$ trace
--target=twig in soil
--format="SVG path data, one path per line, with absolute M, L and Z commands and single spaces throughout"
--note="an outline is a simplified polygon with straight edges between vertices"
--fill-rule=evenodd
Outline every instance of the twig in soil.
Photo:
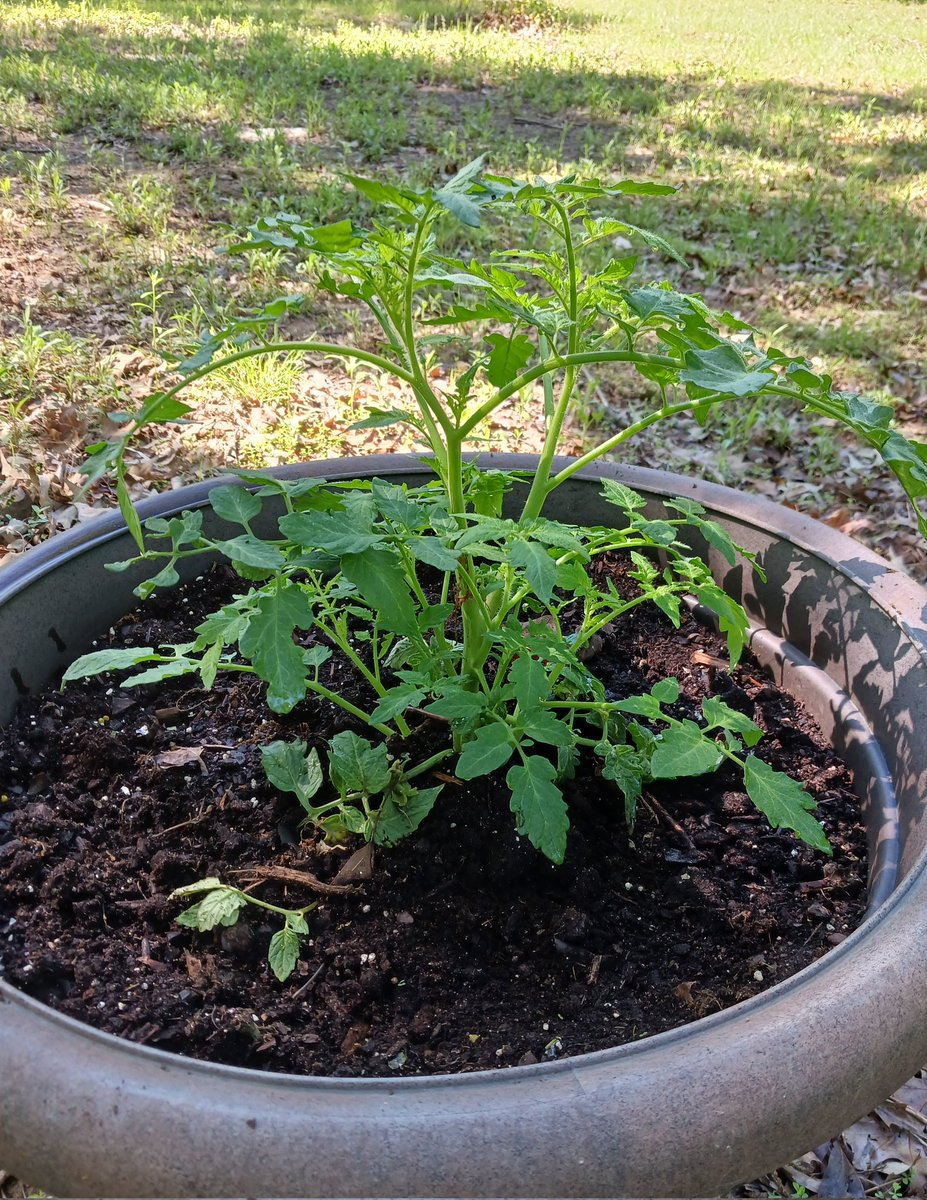
M 802 894 L 812 891 L 817 891 L 838 886 L 838 882 L 831 878 L 823 878 L 825 879 L 803 881 L 798 884 L 798 889 Z
M 565 132 L 565 127 L 545 120 L 520 117 L 514 117 L 513 123 L 518 124 L 538 126 L 555 130 L 561 133 Z
M 700 860 L 704 857 L 685 830 L 650 793 L 644 793 L 642 798 L 646 806 L 651 809 L 652 814 L 658 818 L 662 818 L 683 842 L 686 852 L 694 856 L 696 860 Z
M 603 955 L 597 954 L 593 959 L 586 977 L 586 982 L 588 986 L 594 986 L 597 981 L 603 960 Z
M 331 960 L 329 958 L 325 958 L 313 974 L 309 978 L 293 995 L 291 999 L 294 1000 L 298 998 L 321 976 L 328 966 Z
M 427 721 L 450 724 L 450 719 L 446 717 L 436 714 L 427 712 L 423 709 L 416 707 L 409 707 L 406 711 L 413 714 L 424 717 Z
M 730 670 L 730 665 L 729 661 L 701 650 L 696 650 L 692 652 L 691 661 L 696 664 L 703 665 L 726 671 Z
M 155 831 L 153 836 L 164 836 L 182 828 L 197 824 L 211 814 L 214 806 L 210 805 L 195 817 L 175 825 L 159 831 Z
M 312 874 L 285 867 L 261 867 L 255 866 L 234 871 L 231 873 L 249 877 L 249 882 L 262 882 L 273 880 L 304 886 L 310 890 L 325 895 L 336 895 L 357 893 L 358 889 L 350 885 L 327 883 L 316 878 Z

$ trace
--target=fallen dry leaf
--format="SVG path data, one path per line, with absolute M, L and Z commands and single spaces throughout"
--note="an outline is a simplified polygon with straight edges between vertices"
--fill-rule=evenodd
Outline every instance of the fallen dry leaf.
M 374 848 L 372 843 L 367 843 L 351 855 L 342 866 L 334 878 L 333 883 L 339 885 L 368 880 L 372 877 L 373 869 Z
M 155 760 L 158 766 L 165 768 L 180 768 L 196 763 L 200 768 L 204 769 L 202 758 L 204 751 L 204 746 L 196 747 L 178 747 L 159 753 Z

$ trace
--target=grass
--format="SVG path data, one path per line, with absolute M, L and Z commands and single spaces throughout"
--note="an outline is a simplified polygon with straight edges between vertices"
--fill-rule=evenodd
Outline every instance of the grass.
M 80 456 L 77 436 L 50 445 L 43 431 L 80 392 L 80 436 L 102 431 L 113 401 L 130 402 L 163 372 L 157 357 L 182 352 L 209 321 L 234 307 L 266 300 L 287 283 L 281 262 L 265 255 L 231 263 L 215 249 L 258 214 L 286 207 L 315 222 L 369 215 L 339 177 L 346 168 L 432 183 L 485 149 L 498 171 L 646 176 L 679 185 L 675 200 L 636 202 L 633 219 L 659 229 L 687 256 L 689 270 L 671 272 L 678 284 L 772 331 L 783 348 L 820 355 L 843 386 L 895 397 L 903 423 L 918 431 L 927 384 L 927 7 L 898 0 L 837 0 L 744 6 L 731 0 L 660 0 L 646 6 L 623 0 L 351 0 L 7 0 L 0 12 L 0 255 L 19 264 L 12 278 L 0 276 L 0 444 L 66 475 Z M 643 448 L 647 457 L 731 481 L 748 474 L 768 489 L 827 513 L 848 499 L 836 444 L 825 435 L 824 460 L 837 465 L 834 486 L 817 496 L 806 487 L 806 435 L 783 447 L 796 421 L 776 414 L 719 426 L 715 451 L 693 440 L 688 427 Z M 27 304 L 31 325 L 80 344 L 68 390 L 47 370 L 21 381 Z M 222 433 L 242 399 L 233 385 L 191 450 L 180 438 L 171 469 L 191 475 L 224 457 Z M 638 396 L 625 380 L 591 377 L 589 420 L 607 423 L 633 408 Z M 287 417 L 289 433 L 266 446 L 268 459 L 313 444 L 313 408 L 303 397 Z M 311 319 L 325 330 L 350 330 L 351 314 L 314 299 Z M 898 549 L 922 569 L 903 520 L 893 518 L 881 548 Z M 153 360 L 131 380 L 112 370 L 112 356 L 138 350 Z M 354 444 L 329 434 L 321 441 L 335 453 Z M 667 267 L 654 257 L 645 266 L 654 275 Z

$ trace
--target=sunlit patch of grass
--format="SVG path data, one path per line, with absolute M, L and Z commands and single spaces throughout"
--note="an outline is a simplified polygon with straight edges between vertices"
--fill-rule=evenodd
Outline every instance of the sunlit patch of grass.
M 218 371 L 211 378 L 211 385 L 217 388 L 231 400 L 233 407 L 244 405 L 283 405 L 294 399 L 303 369 L 301 355 L 294 353 L 287 353 L 276 356 L 262 356 L 242 360 Z
M 838 9 L 809 0 L 757 7 L 726 0 L 402 0 L 8 0 L 0 9 L 0 132 L 11 153 L 0 167 L 0 232 L 6 254 L 27 227 L 38 240 L 66 226 L 65 245 L 83 263 L 80 288 L 47 285 L 43 297 L 60 324 L 84 336 L 104 331 L 128 345 L 177 354 L 230 308 L 261 304 L 279 290 L 305 290 L 307 281 L 264 257 L 235 262 L 213 252 L 260 215 L 287 209 L 311 225 L 347 218 L 367 224 L 376 212 L 345 184 L 343 172 L 358 171 L 432 185 L 483 151 L 498 172 L 658 178 L 681 188 L 674 200 L 628 202 L 630 220 L 657 228 L 688 258 L 688 270 L 671 268 L 676 284 L 777 333 L 784 349 L 808 349 L 826 359 L 841 387 L 878 389 L 899 396 L 907 420 L 927 391 L 927 89 L 924 71 L 927 7 L 896 0 L 843 0 Z M 731 480 L 750 466 L 752 449 L 778 455 L 791 422 L 759 419 L 710 430 L 718 451 L 698 469 Z M 334 449 L 312 441 L 310 411 L 276 423 L 274 455 Z M 350 313 L 312 293 L 308 303 L 315 323 L 350 322 Z M 439 248 L 449 252 L 482 239 L 448 225 L 439 231 Z M 153 271 L 164 280 L 152 320 L 143 307 Z M 665 266 L 647 253 L 645 272 Z M 598 419 L 601 406 L 591 401 L 586 419 Z
M 0 341 L 0 447 L 22 453 L 48 441 L 59 447 L 70 444 L 76 451 L 90 429 L 101 427 L 107 409 L 113 406 L 120 392 L 109 362 L 109 353 L 97 343 L 57 330 L 43 328 L 26 305 L 18 330 Z
M 105 193 L 105 198 L 108 203 L 118 231 L 129 237 L 142 236 L 157 238 L 166 233 L 174 202 L 174 190 L 170 184 L 149 175 L 137 175 L 124 181 L 121 185 Z

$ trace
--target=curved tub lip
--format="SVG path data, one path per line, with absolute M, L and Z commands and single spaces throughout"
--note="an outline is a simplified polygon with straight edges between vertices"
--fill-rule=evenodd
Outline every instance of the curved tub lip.
M 637 1041 L 556 1061 L 503 1070 L 457 1074 L 349 1078 L 269 1072 L 214 1063 L 139 1044 L 102 1031 L 55 1010 L 11 987 L 0 978 L 0 1004 L 15 1003 L 36 1018 L 153 1066 L 260 1086 L 392 1093 L 526 1084 L 577 1072 L 587 1063 L 591 1069 L 619 1065 L 692 1039 L 707 1037 L 720 1026 L 744 1024 L 807 988 L 819 994 L 823 977 L 837 970 L 880 925 L 891 924 L 909 893 L 922 884 L 927 870 L 926 848 L 891 895 L 837 946 L 812 963 L 758 995 L 684 1025 Z M 654 494 L 672 496 L 697 493 L 706 506 L 722 508 L 736 497 L 739 519 L 787 539 L 870 591 L 874 581 L 849 569 L 855 563 L 866 563 L 877 578 L 901 582 L 903 595 L 927 614 L 927 591 L 874 552 L 840 532 L 767 499 L 694 478 L 654 469 L 611 463 L 595 463 L 573 476 L 582 481 L 617 477 Z M 116 510 L 57 536 L 0 566 L 0 604 L 61 560 L 65 561 L 128 532 L 120 513 Z M 337 481 L 361 475 L 387 476 L 431 471 L 427 459 L 411 455 L 382 455 L 318 461 L 272 469 L 282 478 L 317 475 Z M 138 506 L 141 516 L 168 515 L 205 502 L 210 490 L 225 483 L 242 483 L 237 476 L 227 474 L 147 499 Z M 488 469 L 530 472 L 538 458 L 530 455 L 473 454 Z M 918 638 L 904 625 L 922 658 L 927 661 L 924 625 Z M 895 607 L 873 598 L 897 622 Z M 560 468 L 575 460 L 560 457 L 556 461 Z M 178 503 L 164 507 L 175 495 Z
M 767 498 L 691 476 L 629 464 L 595 462 L 578 471 L 571 479 L 580 481 L 620 477 L 635 480 L 643 489 L 671 497 L 697 491 L 708 505 L 726 506 L 735 498 L 743 516 L 759 528 L 776 530 L 802 549 L 813 553 L 855 582 L 869 589 L 876 578 L 887 581 L 909 593 L 912 604 L 919 600 L 923 617 L 917 634 L 909 628 L 927 662 L 927 590 L 868 547 L 832 527 Z M 109 510 L 0 563 L 0 600 L 18 590 L 48 562 L 107 541 L 127 531 L 118 508 Z M 431 473 L 430 457 L 407 454 L 385 454 L 320 460 L 266 469 L 266 473 L 286 479 L 311 474 L 336 481 L 349 479 L 358 474 L 380 476 Z M 187 505 L 204 503 L 211 489 L 228 484 L 248 486 L 232 471 L 184 487 L 148 497 L 136 505 L 143 521 L 153 515 L 180 513 Z M 486 469 L 532 472 L 537 462 L 537 455 L 495 453 L 465 455 Z M 558 455 L 553 464 L 558 471 L 577 460 Z M 878 605 L 889 612 L 889 606 L 877 600 Z

